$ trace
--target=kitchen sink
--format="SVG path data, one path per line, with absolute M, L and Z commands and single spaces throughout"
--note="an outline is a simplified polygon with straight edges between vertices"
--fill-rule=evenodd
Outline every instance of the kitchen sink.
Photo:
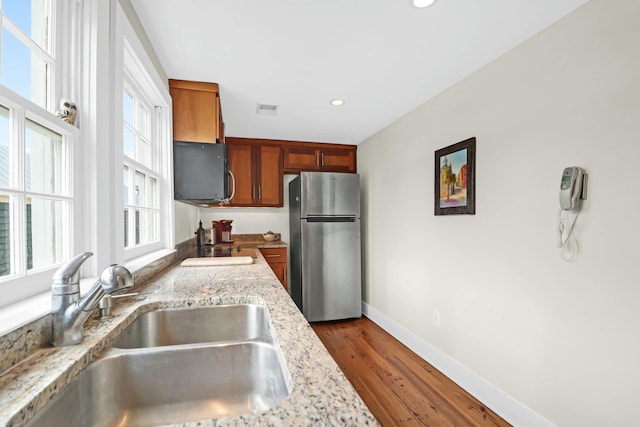
M 140 315 L 114 342 L 113 347 L 130 349 L 220 341 L 247 340 L 269 340 L 271 336 L 266 307 L 256 304 L 233 304 L 215 306 L 162 309 L 156 310 Z
M 276 406 L 291 392 L 277 345 L 273 343 L 250 341 L 240 342 L 202 344 L 190 347 L 183 346 L 150 348 L 137 350 L 124 350 L 112 349 L 90 365 L 57 397 L 52 400 L 27 426 L 95 426 L 147 426 L 177 423 L 224 417 L 265 410 Z
M 116 340 L 113 346 L 81 372 L 66 388 L 43 408 L 26 426 L 100 427 L 113 426 L 148 426 L 173 424 L 238 415 L 266 410 L 276 406 L 290 394 L 290 379 L 282 358 L 282 353 L 271 328 L 267 308 L 258 304 L 234 304 L 202 307 L 159 309 L 140 315 Z

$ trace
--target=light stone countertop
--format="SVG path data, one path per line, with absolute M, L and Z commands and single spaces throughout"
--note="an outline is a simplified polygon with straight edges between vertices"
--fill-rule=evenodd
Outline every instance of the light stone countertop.
M 84 368 L 103 353 L 120 333 L 140 314 L 157 308 L 213 305 L 235 303 L 261 303 L 267 306 L 276 337 L 280 345 L 291 381 L 291 394 L 275 408 L 263 412 L 218 419 L 178 424 L 182 426 L 356 426 L 379 425 L 367 407 L 326 350 L 296 306 L 260 254 L 252 265 L 203 267 L 180 267 L 179 263 L 165 270 L 143 285 L 134 287 L 132 291 L 139 292 L 141 296 L 114 300 L 113 318 L 99 322 L 96 314 L 84 325 L 85 338 L 80 345 L 54 348 L 44 347 L 33 351 L 30 357 L 14 366 L 0 376 L 0 424 L 13 427 L 22 426 L 79 373 Z M 275 242 L 259 246 L 283 247 L 287 244 Z

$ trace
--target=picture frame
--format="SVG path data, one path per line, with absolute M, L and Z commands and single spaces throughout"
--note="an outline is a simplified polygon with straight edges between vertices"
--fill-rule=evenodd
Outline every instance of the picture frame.
M 476 138 L 473 137 L 435 151 L 434 188 L 434 215 L 475 215 L 475 194 Z

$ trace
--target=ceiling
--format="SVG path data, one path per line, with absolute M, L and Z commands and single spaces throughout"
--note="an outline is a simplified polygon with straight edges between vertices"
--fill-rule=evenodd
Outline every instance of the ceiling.
M 588 0 L 439 0 L 427 9 L 416 9 L 406 0 L 130 0 L 169 78 L 219 83 L 225 128 L 228 136 L 357 144 L 581 5 Z M 257 103 L 278 105 L 276 115 L 257 115 Z M 344 99 L 344 105 L 334 108 L 329 101 L 335 98 Z

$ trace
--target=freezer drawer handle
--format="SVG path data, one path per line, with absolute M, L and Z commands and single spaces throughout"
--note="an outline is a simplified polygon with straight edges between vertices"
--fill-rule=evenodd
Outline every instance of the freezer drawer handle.
M 340 217 L 320 216 L 308 216 L 307 218 L 307 222 L 356 222 L 357 217 Z

